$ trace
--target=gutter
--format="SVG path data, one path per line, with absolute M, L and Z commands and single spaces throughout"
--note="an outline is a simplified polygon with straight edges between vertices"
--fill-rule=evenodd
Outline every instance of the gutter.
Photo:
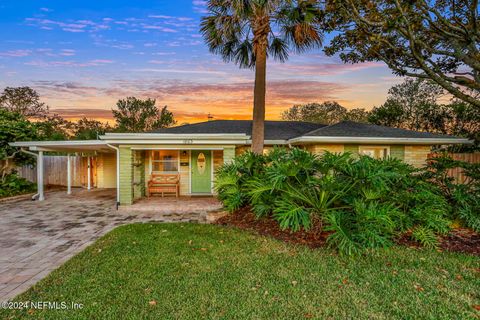
M 106 145 L 111 148 L 115 150 L 116 150 L 116 183 L 117 187 L 116 194 L 116 209 L 118 210 L 120 203 L 120 161 L 119 157 L 120 155 L 120 151 L 118 147 L 112 145 L 107 143 Z
M 25 150 L 24 148 L 20 148 L 20 151 L 35 157 L 37 160 L 38 163 L 38 159 L 39 155 L 36 153 L 29 151 Z M 36 200 L 36 198 L 40 196 L 39 190 L 38 189 L 36 194 L 32 195 L 31 199 L 32 201 Z M 38 171 L 38 168 L 37 169 Z
M 375 137 L 347 137 L 343 136 L 337 137 L 332 136 L 327 137 L 317 136 L 302 136 L 288 140 L 288 143 L 292 144 L 295 143 L 363 143 L 386 144 L 415 144 L 422 145 L 420 144 L 429 145 L 454 144 L 471 144 L 474 142 L 472 140 L 461 138 L 397 138 Z

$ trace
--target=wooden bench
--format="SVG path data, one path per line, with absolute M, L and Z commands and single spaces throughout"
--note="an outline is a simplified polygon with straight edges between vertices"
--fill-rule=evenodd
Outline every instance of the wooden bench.
M 148 198 L 153 194 L 157 193 L 161 193 L 162 197 L 163 197 L 165 193 L 175 193 L 176 198 L 179 196 L 180 178 L 179 174 L 152 174 L 150 180 L 148 181 L 147 196 Z

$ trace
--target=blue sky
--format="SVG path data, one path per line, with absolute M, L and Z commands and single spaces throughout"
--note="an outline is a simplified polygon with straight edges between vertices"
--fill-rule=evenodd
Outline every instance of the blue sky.
M 200 18 L 205 14 L 205 4 L 202 0 L 153 1 L 130 1 L 118 0 L 52 1 L 0 0 L 0 87 L 27 85 L 36 89 L 52 111 L 73 119 L 83 116 L 105 119 L 110 119 L 110 110 L 118 99 L 131 96 L 156 98 L 158 105 L 168 105 L 181 123 L 205 120 L 209 112 L 219 119 L 247 119 L 251 117 L 253 81 L 253 71 L 239 69 L 235 64 L 225 64 L 219 57 L 209 53 L 198 31 Z M 282 111 L 295 104 L 335 100 L 347 107 L 363 107 L 368 109 L 383 102 L 389 87 L 400 81 L 382 63 L 369 63 L 358 65 L 345 65 L 335 57 L 326 57 L 320 49 L 300 55 L 291 54 L 288 63 L 268 62 L 267 119 L 278 119 Z

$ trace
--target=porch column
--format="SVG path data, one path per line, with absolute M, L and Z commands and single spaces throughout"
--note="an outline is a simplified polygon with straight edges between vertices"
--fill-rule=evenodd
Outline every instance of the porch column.
M 44 201 L 45 197 L 44 196 L 44 181 L 43 179 L 44 175 L 43 170 L 44 172 L 43 157 L 43 151 L 39 151 L 38 153 L 37 162 L 37 180 L 38 200 L 40 201 Z
M 231 162 L 235 156 L 235 146 L 227 147 L 226 146 L 223 150 L 223 163 L 225 164 Z
M 91 190 L 91 169 L 90 156 L 88 156 L 87 159 L 87 190 Z
M 69 154 L 67 154 L 67 194 L 70 195 L 71 193 L 71 182 L 72 184 L 71 177 L 71 155 Z

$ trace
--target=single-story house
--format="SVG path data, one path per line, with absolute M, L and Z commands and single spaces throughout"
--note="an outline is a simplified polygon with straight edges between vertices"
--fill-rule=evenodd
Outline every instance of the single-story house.
M 48 151 L 81 154 L 86 158 L 89 180 L 92 171 L 96 174 L 95 184 L 91 187 L 117 189 L 117 204 L 122 205 L 130 205 L 138 199 L 145 197 L 147 185 L 152 174 L 179 174 L 180 196 L 213 195 L 215 169 L 251 147 L 252 122 L 245 120 L 216 120 L 155 130 L 147 133 L 108 133 L 99 137 L 99 140 L 71 141 L 39 141 L 15 142 L 11 144 L 37 157 L 39 200 L 43 200 L 43 153 Z M 275 146 L 300 147 L 318 155 L 326 150 L 339 153 L 346 152 L 369 155 L 376 158 L 391 156 L 398 158 L 415 166 L 423 166 L 433 145 L 446 145 L 472 143 L 467 139 L 451 136 L 406 130 L 348 121 L 330 125 L 291 121 L 265 121 L 265 149 Z M 66 173 L 70 176 L 70 165 Z

